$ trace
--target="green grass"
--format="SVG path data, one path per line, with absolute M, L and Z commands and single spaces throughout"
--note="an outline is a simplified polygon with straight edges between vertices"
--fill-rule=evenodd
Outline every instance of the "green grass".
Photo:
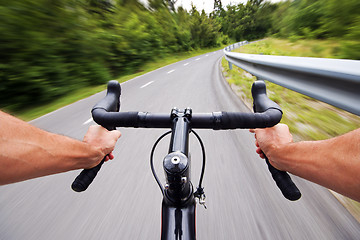
M 295 140 L 316 140 L 325 139 L 343 134 L 354 129 L 360 128 L 360 117 L 321 102 L 301 94 L 271 83 L 267 82 L 268 96 L 280 105 L 284 112 L 282 122 L 288 125 L 293 135 Z M 243 46 L 235 50 L 237 52 L 258 54 L 298 56 L 307 57 L 331 57 L 336 58 L 336 54 L 333 54 L 338 46 L 337 41 L 327 40 L 300 40 L 296 42 L 280 39 L 269 38 L 255 43 Z M 251 84 L 256 78 L 239 68 L 235 66 L 230 71 L 227 62 L 224 58 L 222 64 L 224 70 L 224 74 L 231 85 L 238 91 L 241 98 L 251 107 L 252 102 L 251 93 Z
M 307 57 L 330 58 L 340 58 L 339 52 L 340 44 L 340 40 L 305 40 L 291 41 L 283 39 L 267 38 L 267 39 L 247 45 L 241 47 L 235 50 L 235 52 L 249 53 L 254 54 L 274 55 L 289 56 Z
M 28 121 L 39 117 L 53 111 L 70 104 L 82 99 L 90 96 L 96 93 L 106 89 L 106 84 L 90 87 L 84 87 L 80 89 L 75 90 L 68 94 L 58 98 L 51 102 L 41 105 L 36 106 L 18 111 L 12 110 L 11 106 L 1 109 L 4 111 L 10 113 L 23 120 Z M 157 69 L 164 66 L 199 55 L 209 52 L 218 50 L 223 48 L 223 46 L 215 48 L 195 50 L 190 52 L 181 53 L 164 56 L 163 58 L 159 58 L 152 62 L 145 64 L 133 73 L 130 73 L 115 79 L 120 82 L 124 82 L 131 79 Z

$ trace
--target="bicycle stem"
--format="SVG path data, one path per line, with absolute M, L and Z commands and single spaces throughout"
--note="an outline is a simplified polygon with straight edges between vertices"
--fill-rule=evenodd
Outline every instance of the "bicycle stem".
M 190 160 L 188 156 L 189 134 L 191 130 L 190 125 L 191 113 L 192 113 L 191 109 L 185 109 L 185 111 L 181 111 L 175 108 L 171 111 L 172 127 L 172 132 L 168 155 L 164 157 L 163 164 L 164 170 L 166 177 L 166 185 L 165 189 L 164 200 L 171 204 L 177 203 L 181 205 L 187 202 L 188 200 L 193 198 L 193 188 L 190 179 Z

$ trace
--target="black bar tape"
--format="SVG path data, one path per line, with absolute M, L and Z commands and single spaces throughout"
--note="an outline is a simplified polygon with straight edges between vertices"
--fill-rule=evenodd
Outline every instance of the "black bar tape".
M 288 199 L 288 200 L 295 201 L 301 198 L 301 193 L 290 177 L 287 172 L 278 170 L 271 165 L 267 157 L 265 155 L 266 162 L 268 166 L 268 168 L 276 184 L 282 193 L 284 197 Z
M 275 109 L 269 109 L 264 112 L 260 113 L 248 113 L 226 112 L 222 112 L 221 129 L 226 129 L 247 128 L 260 128 L 271 127 L 275 125 L 280 122 L 282 115 L 281 110 Z
M 107 111 L 103 109 L 98 108 L 92 110 L 92 114 L 94 121 L 100 125 L 106 127 L 107 129 L 109 125 L 111 128 L 118 127 L 138 127 L 138 112 L 107 112 Z
M 139 112 L 138 117 L 138 125 L 135 127 L 148 128 L 171 128 L 172 124 L 171 114 L 155 114 L 147 112 Z
M 105 158 L 95 167 L 90 169 L 84 169 L 76 178 L 72 184 L 72 189 L 77 192 L 82 192 L 86 190 L 92 182 L 96 176 L 101 167 L 104 162 Z

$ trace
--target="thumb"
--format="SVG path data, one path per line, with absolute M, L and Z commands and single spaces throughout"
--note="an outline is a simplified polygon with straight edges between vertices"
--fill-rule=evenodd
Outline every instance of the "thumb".
M 110 131 L 109 131 L 112 136 L 113 136 L 115 140 L 118 140 L 121 136 L 121 132 L 117 130 L 112 130 Z

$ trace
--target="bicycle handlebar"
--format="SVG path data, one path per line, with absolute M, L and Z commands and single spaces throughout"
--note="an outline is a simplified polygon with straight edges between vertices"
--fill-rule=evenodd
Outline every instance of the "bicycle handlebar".
M 119 111 L 120 107 L 120 100 L 119 100 L 121 93 L 121 89 L 120 84 L 116 81 L 109 81 L 107 88 L 107 93 L 106 97 L 101 100 L 95 105 L 93 109 L 97 108 L 101 109 L 105 109 L 110 112 L 115 112 Z M 85 169 L 78 175 L 74 181 L 71 186 L 74 191 L 79 192 L 85 191 L 92 182 L 105 161 L 106 155 L 103 160 L 96 166 L 90 169 Z M 108 130 L 114 130 L 115 128 L 112 124 L 109 123 L 105 124 L 99 124 L 104 127 Z
M 243 128 L 262 128 L 271 127 L 280 122 L 282 115 L 281 108 L 274 102 L 269 99 L 266 94 L 266 84 L 262 81 L 257 81 L 253 84 L 252 93 L 254 101 L 254 113 L 224 112 L 219 112 L 191 114 L 190 123 L 191 128 L 195 128 L 221 130 Z M 120 85 L 117 81 L 113 80 L 108 83 L 107 94 L 102 100 L 93 107 L 92 111 L 92 115 L 95 122 L 109 130 L 115 129 L 115 127 L 154 128 L 171 128 L 172 124 L 172 118 L 171 114 L 157 114 L 146 112 L 118 112 L 120 108 L 120 101 L 121 89 Z M 269 169 L 277 185 L 285 197 L 290 200 L 296 200 L 300 198 L 301 194 L 287 173 L 278 170 L 272 167 L 267 160 Z M 83 170 L 79 176 L 75 180 L 72 185 L 73 190 L 79 192 L 86 190 L 93 180 L 101 167 L 103 161 L 99 165 L 91 169 Z
M 280 107 L 266 96 L 266 87 L 264 83 L 258 82 L 253 88 L 253 93 L 254 103 L 262 110 L 257 113 L 225 112 L 220 112 L 191 114 L 191 128 L 196 128 L 220 130 L 243 128 L 261 128 L 274 126 L 281 120 L 282 112 Z M 92 108 L 92 115 L 95 122 L 102 126 L 111 127 L 160 128 L 170 128 L 172 124 L 171 114 L 157 114 L 146 112 L 117 112 L 120 106 L 120 99 L 119 99 L 121 90 L 119 82 L 113 80 L 109 82 L 107 95 L 97 104 Z
M 292 201 L 295 201 L 301 198 L 301 193 L 290 177 L 287 172 L 278 170 L 271 165 L 266 155 L 264 153 L 266 163 L 271 174 L 273 179 L 285 198 Z M 267 111 L 272 108 L 276 108 L 279 106 L 269 99 L 266 94 L 266 87 L 264 82 L 256 81 L 254 85 L 260 84 L 265 86 L 263 87 L 252 87 L 252 93 L 254 101 L 254 107 L 253 105 L 254 112 L 260 112 Z M 262 104 L 265 102 L 267 104 Z

